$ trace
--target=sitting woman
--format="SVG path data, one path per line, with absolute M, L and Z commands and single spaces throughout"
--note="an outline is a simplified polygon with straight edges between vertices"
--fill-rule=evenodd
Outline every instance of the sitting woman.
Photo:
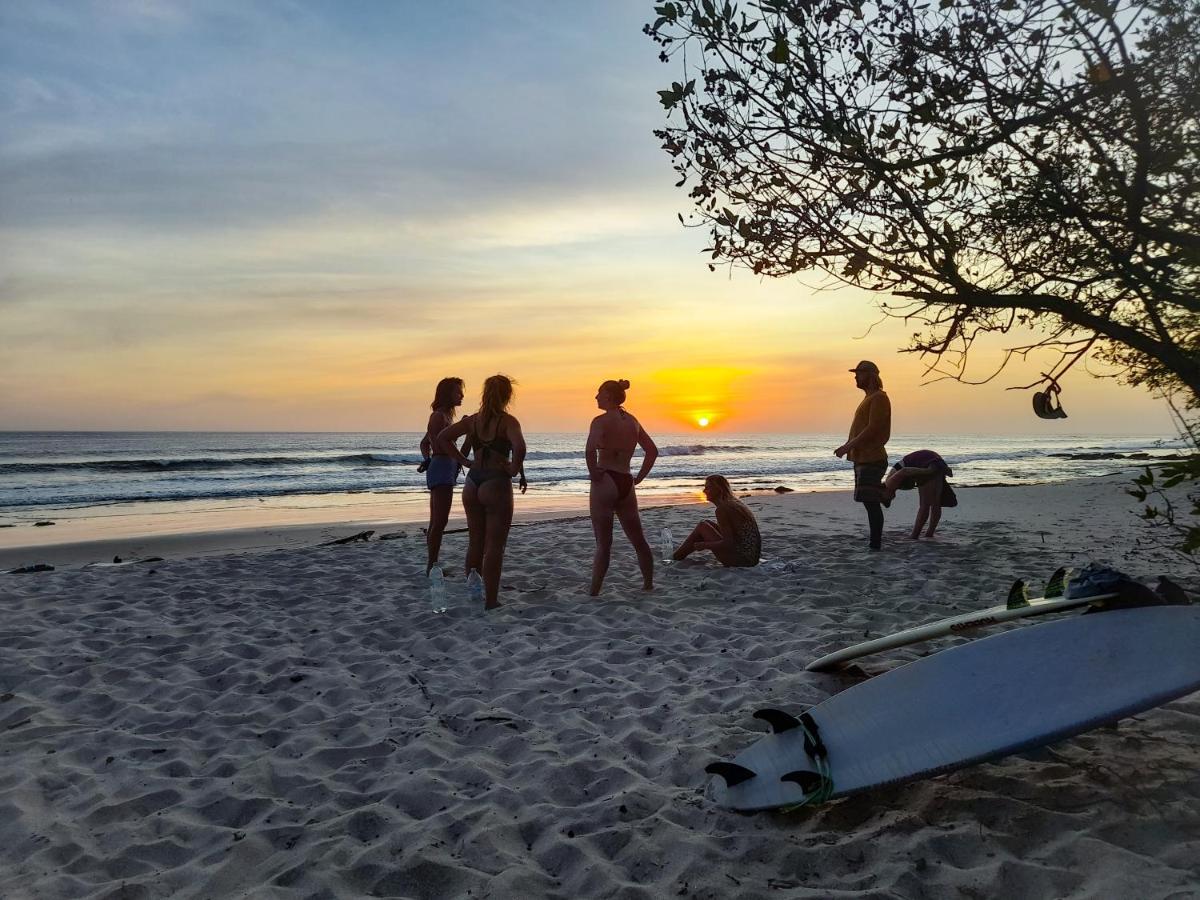
M 909 538 L 915 540 L 920 538 L 922 530 L 928 521 L 927 537 L 932 538 L 939 523 L 943 506 L 951 507 L 957 505 L 957 500 L 952 489 L 945 480 L 954 474 L 941 456 L 932 450 L 924 449 L 907 454 L 896 464 L 884 483 L 884 500 L 890 504 L 898 490 L 918 489 L 919 505 L 915 522 Z
M 754 514 L 747 506 L 734 497 L 729 483 L 724 476 L 712 475 L 705 480 L 704 495 L 716 508 L 717 521 L 701 521 L 673 555 L 674 560 L 682 560 L 695 551 L 711 551 L 725 567 L 751 567 L 759 564 L 761 553 L 761 536 Z

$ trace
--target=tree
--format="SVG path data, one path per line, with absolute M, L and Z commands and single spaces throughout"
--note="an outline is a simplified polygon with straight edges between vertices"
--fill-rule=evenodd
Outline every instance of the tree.
M 930 355 L 937 371 L 966 381 L 967 353 L 979 335 L 1031 328 L 1034 343 L 1009 348 L 1003 362 L 1041 347 L 1059 351 L 1052 378 L 1089 353 L 1114 365 L 1121 379 L 1179 396 L 1192 411 L 1200 407 L 1200 8 L 1199 0 L 947 0 L 924 2 L 843 0 L 671 0 L 655 8 L 658 18 L 644 30 L 662 47 L 661 59 L 683 64 L 683 79 L 659 93 L 669 124 L 656 132 L 694 202 L 696 224 L 711 229 L 711 257 L 776 277 L 816 268 L 850 284 L 886 294 L 883 310 L 919 326 L 908 349 Z

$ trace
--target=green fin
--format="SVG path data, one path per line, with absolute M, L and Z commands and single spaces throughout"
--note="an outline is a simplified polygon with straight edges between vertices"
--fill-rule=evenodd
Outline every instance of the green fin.
M 1017 579 L 1011 587 L 1006 603 L 1006 609 L 1015 609 L 1024 607 L 1029 605 L 1030 600 L 1027 588 L 1023 580 Z
M 1074 571 L 1071 567 L 1061 567 L 1056 570 L 1047 583 L 1044 592 L 1044 598 L 1049 599 L 1063 597 L 1069 580 Z

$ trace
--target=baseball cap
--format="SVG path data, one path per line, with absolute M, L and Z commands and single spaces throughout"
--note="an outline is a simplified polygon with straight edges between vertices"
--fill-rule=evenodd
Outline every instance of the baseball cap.
M 862 360 L 853 368 L 847 371 L 853 372 L 866 371 L 878 374 L 880 370 L 878 366 L 873 362 L 866 360 Z

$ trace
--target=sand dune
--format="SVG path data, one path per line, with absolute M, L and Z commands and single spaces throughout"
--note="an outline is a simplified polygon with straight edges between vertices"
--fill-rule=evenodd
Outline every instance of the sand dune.
M 749 714 L 765 704 L 799 711 L 864 678 L 949 644 L 918 646 L 863 660 L 861 674 L 807 674 L 805 663 L 836 646 L 1001 600 L 1014 576 L 1037 582 L 1059 565 L 1099 559 L 1145 579 L 1171 571 L 1195 588 L 1167 555 L 1142 545 L 1117 479 L 1067 485 L 963 490 L 937 542 L 907 542 L 912 498 L 891 510 L 884 553 L 868 553 L 860 511 L 841 493 L 755 498 L 768 562 L 756 570 L 724 570 L 701 560 L 660 568 L 654 593 L 643 594 L 631 551 L 620 538 L 601 601 L 585 596 L 593 538 L 586 520 L 538 523 L 513 532 L 499 612 L 428 610 L 419 532 L 395 541 L 177 559 L 122 570 L 68 569 L 0 581 L 0 897 L 551 897 L 1010 896 L 1181 897 L 1195 894 L 1200 874 L 1200 694 L 1033 753 L 791 814 L 738 815 L 712 806 L 704 797 L 704 764 L 737 751 L 762 731 Z M 681 538 L 702 507 L 673 507 L 645 513 L 652 534 L 666 524 Z M 460 561 L 466 536 L 449 535 L 443 556 Z M 453 572 L 451 594 L 465 596 L 461 572 Z

